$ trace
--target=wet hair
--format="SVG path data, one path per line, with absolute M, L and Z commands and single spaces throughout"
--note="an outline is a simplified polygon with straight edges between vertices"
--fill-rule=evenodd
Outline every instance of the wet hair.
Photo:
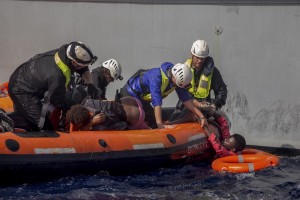
M 91 117 L 90 113 L 88 109 L 80 105 L 73 105 L 69 111 L 68 111 L 66 116 L 67 122 L 71 123 L 78 128 L 80 128 L 86 125 L 90 122 L 91 118 Z
M 245 139 L 242 135 L 238 134 L 233 134 L 232 136 L 235 140 L 236 141 L 235 145 L 234 149 L 235 147 L 235 152 L 237 152 L 241 151 L 246 147 L 246 143 Z

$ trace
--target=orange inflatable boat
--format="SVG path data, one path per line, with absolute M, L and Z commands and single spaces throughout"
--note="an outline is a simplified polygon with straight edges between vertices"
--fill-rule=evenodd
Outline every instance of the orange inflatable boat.
M 96 173 L 100 171 L 106 171 L 114 173 L 125 173 L 151 169 L 165 166 L 176 163 L 185 162 L 190 158 L 201 155 L 207 150 L 211 148 L 202 128 L 196 123 L 187 123 L 185 124 L 170 125 L 163 129 L 134 130 L 118 131 L 75 131 L 65 132 L 51 131 L 29 132 L 10 132 L 0 133 L 0 171 L 2 180 L 24 177 L 31 178 L 46 175 L 67 175 L 77 173 Z
M 20 180 L 29 180 L 41 177 L 63 176 L 81 173 L 97 173 L 103 171 L 107 171 L 111 173 L 124 173 L 142 171 L 171 165 L 177 163 L 184 163 L 200 157 L 207 158 L 205 152 L 212 149 L 202 128 L 198 123 L 187 123 L 185 124 L 169 125 L 164 129 L 131 130 L 119 131 L 73 131 L 71 128 L 69 132 L 51 131 L 27 132 L 21 132 L 16 129 L 12 132 L 0 133 L 0 168 L 1 180 L 5 181 L 10 180 L 14 182 Z M 14 111 L 11 99 L 7 95 L 0 98 L 0 108 L 6 112 Z M 219 132 L 216 126 L 212 126 L 218 136 Z M 2 91 L 7 90 L 7 86 L 3 86 Z

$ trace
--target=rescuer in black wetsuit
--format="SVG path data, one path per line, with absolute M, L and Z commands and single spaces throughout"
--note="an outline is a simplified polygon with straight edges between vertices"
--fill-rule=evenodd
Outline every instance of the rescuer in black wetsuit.
M 44 100 L 55 107 L 65 109 L 71 106 L 66 104 L 66 93 L 72 81 L 72 74 L 75 72 L 79 73 L 88 85 L 88 92 L 90 96 L 97 96 L 98 91 L 93 84 L 91 75 L 88 68 L 89 65 L 94 63 L 97 58 L 86 45 L 80 42 L 71 42 L 70 44 L 66 44 L 57 49 L 46 52 L 35 56 L 21 65 L 14 71 L 9 80 L 8 92 L 15 106 L 15 115 L 11 115 L 16 124 L 16 127 L 28 130 L 36 130 L 44 128 L 46 121 L 44 124 L 42 109 Z M 16 121 L 13 116 L 18 116 Z M 19 120 L 21 115 L 22 120 Z
M 94 69 L 93 69 L 91 73 L 94 85 L 101 90 L 102 93 L 100 97 L 101 97 L 102 100 L 106 100 L 106 92 L 108 84 L 115 81 L 116 80 L 121 80 L 124 78 L 121 76 L 122 70 L 121 65 L 114 59 L 110 59 L 108 60 L 103 62 L 101 66 Z

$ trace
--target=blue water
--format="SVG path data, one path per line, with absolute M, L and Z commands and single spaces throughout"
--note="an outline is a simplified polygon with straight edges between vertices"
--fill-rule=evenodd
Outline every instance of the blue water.
M 277 200 L 300 199 L 300 156 L 294 157 L 282 157 L 279 166 L 266 169 L 257 172 L 237 174 L 221 173 L 214 172 L 210 167 L 208 162 L 200 162 L 192 164 L 159 169 L 151 172 L 135 175 L 117 176 L 113 176 L 103 173 L 96 175 L 82 175 L 70 177 L 66 177 L 51 181 L 18 185 L 0 188 L 0 199 L 35 199 L 39 200 L 48 199 L 56 199 L 60 200 L 75 199 L 86 199 L 90 200 L 95 199 L 111 200 L 126 199 L 130 200 L 151 199 L 160 199 L 169 200 L 176 199 L 207 200 L 226 199 L 230 200 L 234 199 L 249 200 Z

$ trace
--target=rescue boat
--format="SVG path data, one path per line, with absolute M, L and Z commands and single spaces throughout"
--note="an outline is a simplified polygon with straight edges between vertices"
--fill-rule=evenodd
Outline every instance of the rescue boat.
M 183 163 L 194 157 L 200 156 L 211 147 L 203 130 L 199 124 L 195 123 L 188 123 L 184 124 L 170 125 L 163 129 L 132 130 L 118 131 L 71 131 L 67 132 L 51 131 L 27 132 L 19 132 L 17 131 L 0 133 L 0 168 L 1 180 L 17 180 L 21 178 L 26 180 L 36 178 L 53 176 L 70 175 L 78 173 L 97 173 L 103 171 L 119 174 L 147 170 L 162 167 L 177 163 Z M 218 130 L 216 129 L 218 135 Z
M 212 149 L 202 128 L 198 123 L 187 123 L 183 124 L 169 125 L 162 129 L 129 130 L 117 131 L 78 131 L 74 130 L 72 124 L 69 131 L 49 131 L 27 132 L 15 128 L 13 132 L 8 132 L 0 133 L 0 171 L 1 177 L 0 182 L 9 180 L 13 182 L 33 180 L 37 179 L 78 174 L 94 174 L 105 171 L 114 174 L 134 173 L 191 161 L 207 158 L 214 154 L 206 154 Z M 8 108 L 13 109 L 12 102 L 8 95 L 0 98 L 0 108 L 7 112 L 11 112 Z M 217 126 L 211 125 L 218 136 L 220 135 Z

